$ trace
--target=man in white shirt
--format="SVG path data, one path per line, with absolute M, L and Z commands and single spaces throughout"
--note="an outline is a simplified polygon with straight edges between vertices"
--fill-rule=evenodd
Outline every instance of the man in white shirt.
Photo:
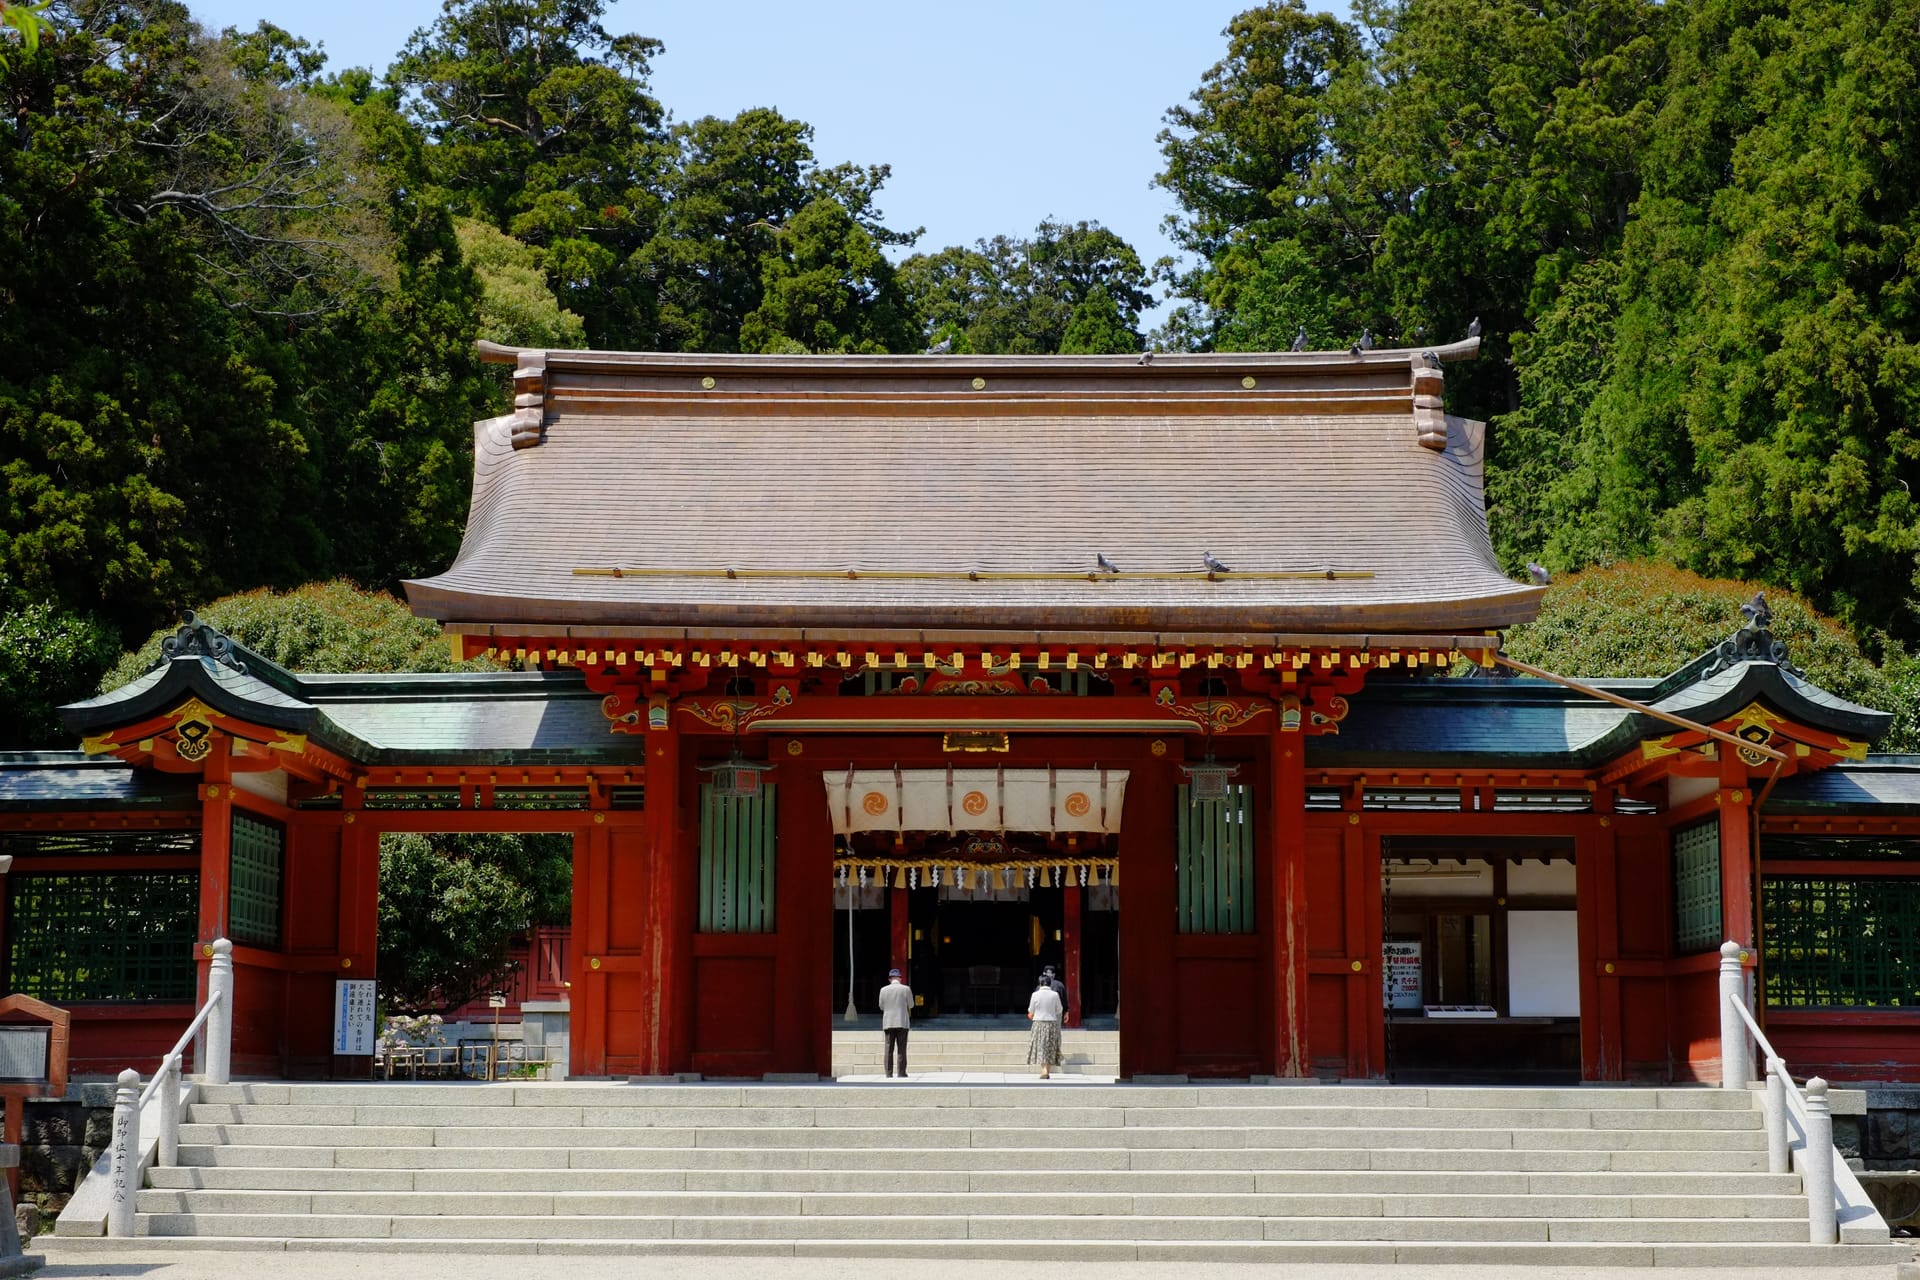
M 901 971 L 896 968 L 889 971 L 889 984 L 883 988 L 879 996 L 884 1040 L 884 1064 L 886 1078 L 893 1078 L 895 1074 L 895 1059 L 897 1051 L 899 1078 L 907 1078 L 907 1043 L 911 1012 L 914 1003 L 911 989 L 902 979 Z

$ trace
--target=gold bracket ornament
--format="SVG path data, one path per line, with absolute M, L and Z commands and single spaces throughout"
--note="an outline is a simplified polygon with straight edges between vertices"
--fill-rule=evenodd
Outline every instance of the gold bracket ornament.
M 776 715 L 793 702 L 792 691 L 783 685 L 774 689 L 770 700 L 741 699 L 687 700 L 680 704 L 680 709 L 702 722 L 725 733 L 739 733 L 755 723 Z
M 196 718 L 184 720 L 176 726 L 176 750 L 181 759 L 195 763 L 204 759 L 210 754 L 212 742 L 212 726 L 205 721 Z
M 1207 732 L 1220 733 L 1237 728 L 1274 709 L 1269 703 L 1254 698 L 1242 703 L 1227 699 L 1216 699 L 1199 706 L 1180 703 L 1171 687 L 1163 687 L 1156 696 L 1156 702 L 1176 717 L 1189 721 Z

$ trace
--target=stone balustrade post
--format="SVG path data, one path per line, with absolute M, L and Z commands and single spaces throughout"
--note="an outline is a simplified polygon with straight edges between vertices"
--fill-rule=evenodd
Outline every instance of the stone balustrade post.
M 212 942 L 213 954 L 209 976 L 208 996 L 215 1004 L 207 1019 L 206 1054 L 202 1072 L 209 1083 L 220 1085 L 229 1084 L 234 1020 L 234 974 L 232 956 L 233 945 L 228 939 L 220 938 Z
M 1719 1012 L 1722 1071 L 1722 1088 L 1727 1089 L 1747 1089 L 1751 1079 L 1751 1056 L 1748 1049 L 1746 1029 L 1735 1005 L 1744 1000 L 1744 978 L 1741 959 L 1744 949 L 1737 943 L 1728 939 L 1720 948 L 1719 987 Z
M 1831 1108 L 1828 1096 L 1829 1084 L 1824 1078 L 1814 1077 L 1807 1082 L 1805 1100 L 1807 1113 L 1806 1146 L 1803 1156 L 1803 1179 L 1809 1207 L 1809 1241 L 1814 1244 L 1834 1244 L 1837 1238 L 1837 1217 L 1835 1201 L 1835 1171 Z
M 112 1124 L 110 1156 L 110 1199 L 106 1218 L 107 1236 L 129 1238 L 135 1235 L 137 1193 L 139 1189 L 141 1156 L 140 1113 L 140 1075 L 130 1068 L 119 1073 Z
M 1765 1121 L 1768 1149 L 1769 1173 L 1782 1174 L 1790 1171 L 1789 1137 L 1787 1131 L 1787 1113 L 1785 1065 L 1783 1060 L 1777 1057 L 1769 1057 L 1766 1062 L 1765 1097 Z
M 156 1165 L 162 1167 L 175 1167 L 178 1163 L 179 1130 L 181 1119 L 182 1060 L 179 1054 L 169 1054 L 162 1062 L 158 1097 L 160 1105 L 160 1126 L 157 1140 Z

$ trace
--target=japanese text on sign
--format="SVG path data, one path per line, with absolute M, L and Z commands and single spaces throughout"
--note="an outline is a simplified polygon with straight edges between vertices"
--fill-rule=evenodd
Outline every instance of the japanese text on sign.
M 1422 943 L 1418 940 L 1388 940 L 1383 942 L 1383 962 L 1385 1005 L 1390 1010 L 1416 1010 L 1423 1007 L 1422 979 Z
M 334 1007 L 334 1038 L 333 1053 L 337 1055 L 370 1055 L 374 1052 L 375 1028 L 376 982 L 372 980 L 337 980 Z

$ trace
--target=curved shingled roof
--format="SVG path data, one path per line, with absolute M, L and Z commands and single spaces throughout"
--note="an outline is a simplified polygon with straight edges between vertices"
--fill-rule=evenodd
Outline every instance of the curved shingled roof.
M 1440 361 L 1472 356 L 1475 340 L 1429 351 L 1122 357 L 733 357 L 490 350 L 492 358 L 516 360 L 516 414 L 476 424 L 473 505 L 461 552 L 446 573 L 406 584 L 415 612 L 453 624 L 754 628 L 1465 634 L 1530 620 L 1542 591 L 1501 574 L 1488 539 L 1483 489 L 1484 425 L 1440 413 Z M 1233 570 L 1208 576 L 1206 551 Z M 1118 574 L 1095 571 L 1097 554 L 1119 566 Z

